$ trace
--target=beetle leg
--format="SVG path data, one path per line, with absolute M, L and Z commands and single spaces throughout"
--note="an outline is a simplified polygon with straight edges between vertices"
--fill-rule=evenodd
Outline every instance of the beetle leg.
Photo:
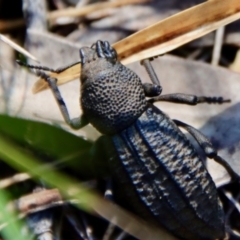
M 168 94 L 155 97 L 154 97 L 148 100 L 152 103 L 154 102 L 161 101 L 165 101 L 169 102 L 185 104 L 192 105 L 196 105 L 200 103 L 207 103 L 211 104 L 212 103 L 216 103 L 221 104 L 226 102 L 230 102 L 230 99 L 224 99 L 221 97 L 214 97 L 198 96 L 187 94 L 179 93 L 176 93 L 172 94 Z
M 162 90 L 161 86 L 159 85 L 148 83 L 143 83 L 143 87 L 144 91 L 146 97 L 152 97 L 159 96 L 161 94 Z
M 24 66 L 29 68 L 34 69 L 42 70 L 56 73 L 60 73 L 71 67 L 80 63 L 82 62 L 80 61 L 76 62 L 63 67 L 57 68 L 58 69 L 53 69 L 48 67 L 39 65 L 40 66 L 36 65 L 32 65 L 25 63 L 21 62 L 20 60 L 16 60 L 16 61 L 20 66 Z
M 153 84 L 161 86 L 160 83 L 160 82 L 154 70 L 150 61 L 152 59 L 145 59 L 141 61 L 141 65 L 142 63 L 145 68 Z
M 213 159 L 220 164 L 227 170 L 233 181 L 239 180 L 240 178 L 238 174 L 232 168 L 229 163 L 218 155 L 212 144 L 207 138 L 206 136 L 205 136 L 199 131 L 193 127 L 189 125 L 178 120 L 173 120 L 176 125 L 183 128 L 189 132 L 198 143 L 201 147 L 208 158 Z
M 51 77 L 45 73 L 41 71 L 37 71 L 36 74 L 44 79 L 48 83 L 51 90 L 57 102 L 63 117 L 65 121 L 68 125 L 74 129 L 79 129 L 88 124 L 88 120 L 86 119 L 84 115 L 79 116 L 81 117 L 70 119 L 69 113 L 65 103 L 58 88 L 57 83 L 57 79 Z
M 145 59 L 141 61 L 141 63 L 145 68 L 149 76 L 152 83 L 143 83 L 143 86 L 146 98 L 147 97 L 155 97 L 160 95 L 162 91 L 162 86 L 161 88 L 160 82 L 152 66 L 150 60 L 152 59 Z
M 187 104 L 192 105 L 196 105 L 200 103 L 207 103 L 211 104 L 212 103 L 216 103 L 221 104 L 226 102 L 230 102 L 230 99 L 224 99 L 221 97 L 214 97 L 198 96 L 186 94 L 178 93 L 162 95 L 160 95 L 162 91 L 162 86 L 161 88 L 160 82 L 152 66 L 150 60 L 152 59 L 145 59 L 140 62 L 142 63 L 145 68 L 153 84 L 146 84 L 148 83 L 143 84 L 144 92 L 145 90 L 145 95 L 148 97 L 153 97 L 147 101 L 152 103 L 158 101 L 165 101 L 177 103 Z

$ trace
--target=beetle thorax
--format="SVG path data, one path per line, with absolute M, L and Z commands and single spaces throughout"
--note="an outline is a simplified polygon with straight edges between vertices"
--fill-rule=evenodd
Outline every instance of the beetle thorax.
M 81 80 L 82 84 L 81 89 L 81 103 L 84 115 L 88 118 L 89 122 L 103 134 L 114 134 L 126 128 L 134 122 L 143 112 L 146 108 L 147 104 L 140 79 L 134 72 L 124 66 L 119 62 L 112 63 L 103 58 L 101 58 L 94 61 L 96 63 L 91 62 L 90 64 L 95 66 L 89 66 L 86 63 L 82 68 Z

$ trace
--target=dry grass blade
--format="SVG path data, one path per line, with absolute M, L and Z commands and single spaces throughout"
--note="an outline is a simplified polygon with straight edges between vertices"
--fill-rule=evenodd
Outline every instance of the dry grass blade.
M 19 199 L 14 202 L 9 204 L 10 208 L 12 203 L 13 206 L 14 205 L 21 214 L 25 215 L 39 211 L 47 209 L 52 207 L 61 205 L 63 204 L 63 200 L 59 190 L 57 189 L 41 189 L 41 191 L 36 192 L 23 196 Z
M 0 20 L 0 32 L 3 32 L 8 31 L 12 29 L 19 28 L 17 27 L 22 27 L 26 24 L 25 23 L 24 19 L 19 19 L 15 20 Z
M 80 8 L 72 8 L 61 10 L 54 11 L 50 13 L 49 12 L 48 18 L 51 20 L 55 19 L 59 17 L 82 17 L 95 11 L 101 10 L 102 9 L 120 7 L 125 5 L 134 4 L 148 2 L 150 1 L 148 0 L 120 0 L 118 1 L 106 2 L 100 3 L 90 4 L 84 7 Z
M 126 5 L 142 3 L 148 2 L 151 0 L 119 0 L 117 1 L 108 2 L 100 3 L 90 4 L 80 8 L 70 8 L 62 10 L 58 10 L 50 12 L 48 15 L 48 19 L 51 20 L 55 20 L 56 18 L 63 17 L 82 17 L 92 13 L 99 10 L 109 8 L 113 8 L 120 7 Z M 6 21 L 0 20 L 0 32 L 8 31 L 19 27 L 23 27 L 25 24 L 25 20 L 23 19 L 17 19 L 15 20 L 10 20 Z
M 188 9 L 157 23 L 134 34 L 112 45 L 116 48 L 120 60 L 125 64 L 166 53 L 184 44 L 200 37 L 220 27 L 235 21 L 240 18 L 240 0 L 212 0 Z M 63 84 L 74 79 L 80 75 L 81 69 L 80 64 L 73 66 L 74 75 L 66 75 L 66 71 L 54 76 L 58 78 L 58 85 Z M 33 89 L 34 94 L 47 88 L 43 79 L 39 79 L 36 83 Z
M 163 54 L 206 34 L 220 27 L 235 21 L 240 18 L 240 0 L 212 0 L 188 9 L 179 13 L 160 22 L 136 33 L 114 44 L 114 46 L 118 53 L 119 59 L 121 60 L 126 64 L 146 58 Z
M 0 35 L 0 40 L 4 41 L 6 43 L 16 50 L 17 51 L 30 58 L 35 61 L 37 61 L 37 59 L 27 51 L 17 44 L 8 38 L 1 34 Z

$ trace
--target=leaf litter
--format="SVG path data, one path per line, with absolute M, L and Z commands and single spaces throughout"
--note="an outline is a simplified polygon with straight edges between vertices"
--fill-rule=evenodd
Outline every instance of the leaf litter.
M 239 79 L 240 75 L 224 67 L 213 66 L 208 63 L 202 63 L 206 58 L 201 54 L 210 55 L 208 48 L 214 45 L 215 33 L 212 33 L 181 48 L 181 50 L 189 55 L 195 51 L 200 50 L 200 57 L 196 60 L 189 60 L 170 55 L 159 57 L 154 60 L 153 64 L 163 87 L 163 93 L 181 92 L 210 96 L 214 95 L 232 99 L 231 103 L 222 105 L 201 105 L 193 107 L 159 102 L 158 106 L 172 118 L 181 120 L 199 129 L 210 139 L 219 150 L 220 155 L 229 160 L 236 171 L 240 172 L 239 157 L 240 141 L 238 132 L 240 128 L 239 109 L 239 90 L 240 86 Z M 98 19 L 92 14 L 79 21 L 78 28 L 62 38 L 53 33 L 49 33 L 46 29 L 40 32 L 33 28 L 28 30 L 28 42 L 27 49 L 45 65 L 52 67 L 60 67 L 78 60 L 78 49 L 84 45 L 90 45 L 98 39 L 109 39 L 108 35 L 113 35 L 112 44 L 129 34 L 148 26 L 175 13 L 205 1 L 173 1 L 154 1 L 140 5 L 128 6 L 116 9 L 105 18 Z M 26 118 L 58 123 L 63 121 L 49 90 L 35 95 L 31 93 L 32 84 L 37 77 L 28 76 L 20 69 L 16 69 L 17 80 L 8 87 L 13 88 L 8 98 L 8 114 Z M 60 88 L 72 116 L 79 116 L 78 95 L 79 84 L 77 80 Z M 220 52 L 230 45 L 237 50 L 240 40 L 238 21 L 226 27 Z M 226 184 L 229 180 L 224 171 L 218 168 L 209 161 L 208 166 L 218 186 Z M 139 63 L 133 63 L 129 65 L 145 82 L 149 79 L 145 71 Z M 79 134 L 89 138 L 94 139 L 98 136 L 96 132 L 90 128 L 74 134 Z M 218 64 L 226 58 L 224 53 L 218 57 Z M 229 67 L 237 72 L 238 67 Z M 25 74 L 28 79 L 22 80 Z M 236 54 L 235 62 L 239 61 Z

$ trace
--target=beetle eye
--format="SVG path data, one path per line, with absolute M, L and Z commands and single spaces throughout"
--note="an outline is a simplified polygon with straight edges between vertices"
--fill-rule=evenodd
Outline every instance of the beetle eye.
M 111 46 L 109 43 L 110 42 L 105 41 L 103 45 L 104 45 L 104 51 L 105 57 L 114 62 L 117 60 L 117 54 L 116 50 L 112 47 Z
M 116 61 L 117 59 L 117 53 L 115 49 L 113 48 L 111 48 L 111 58 Z

